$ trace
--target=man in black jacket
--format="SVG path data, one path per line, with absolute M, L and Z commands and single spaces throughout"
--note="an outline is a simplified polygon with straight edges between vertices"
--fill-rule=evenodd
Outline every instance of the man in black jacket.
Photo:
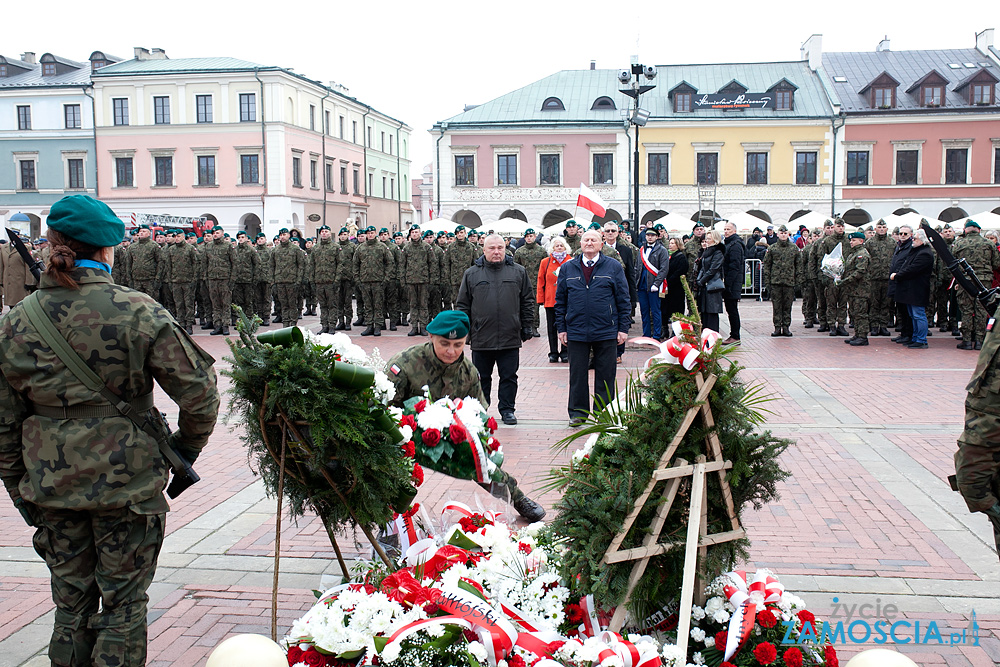
M 891 340 L 896 343 L 909 345 L 912 341 L 913 324 L 905 304 L 895 303 L 897 285 L 895 281 L 890 280 L 887 289 L 887 299 L 894 303 L 896 310 L 896 315 L 900 330 L 900 335 Z M 897 247 L 890 262 L 889 275 L 899 272 L 906 262 L 912 249 L 912 228 L 902 225 L 899 229 Z
M 470 342 L 473 363 L 478 370 L 484 396 L 490 402 L 493 367 L 497 367 L 499 377 L 498 406 L 503 422 L 509 425 L 518 424 L 514 413 L 517 388 L 517 373 L 519 366 L 519 350 L 523 342 L 531 338 L 534 303 L 530 282 L 524 267 L 514 263 L 513 258 L 505 254 L 505 240 L 498 235 L 491 235 L 485 239 L 483 255 L 464 273 L 457 297 L 456 309 L 468 314 L 471 323 Z
M 621 233 L 617 224 L 612 221 L 605 224 L 603 231 L 604 240 L 606 244 L 617 251 L 621 257 L 624 264 L 626 280 L 628 285 L 633 317 L 638 300 L 637 286 L 638 268 L 638 258 L 633 255 L 632 248 L 621 241 Z M 617 346 L 617 361 L 620 362 L 625 350 L 625 344 L 623 343 Z
M 723 266 L 725 289 L 723 293 L 724 306 L 729 318 L 730 330 L 730 337 L 723 342 L 727 344 L 739 343 L 741 335 L 741 321 L 738 309 L 745 278 L 745 257 L 746 247 L 737 233 L 737 228 L 733 223 L 727 222 L 724 226 L 724 262 Z

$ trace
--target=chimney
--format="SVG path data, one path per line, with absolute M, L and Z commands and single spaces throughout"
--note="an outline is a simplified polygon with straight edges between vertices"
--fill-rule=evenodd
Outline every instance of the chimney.
M 809 68 L 813 71 L 817 71 L 822 65 L 822 34 L 813 34 L 800 46 L 800 59 L 808 61 Z
M 989 48 L 994 45 L 994 28 L 988 28 L 990 29 L 985 29 L 981 32 L 976 34 L 976 49 L 985 55 L 989 55 Z
M 28 63 L 32 64 L 36 64 L 37 62 L 35 55 L 35 52 L 26 52 L 21 55 L 21 60 Z
M 154 60 L 163 60 L 168 58 L 165 52 L 162 48 L 152 48 L 150 54 L 149 59 Z
M 590 70 L 596 70 L 596 60 L 591 60 L 590 65 Z
M 890 52 L 890 41 L 887 35 L 880 42 L 877 47 L 875 52 Z
M 143 47 L 134 47 L 134 55 L 136 60 L 150 60 L 150 54 L 149 50 Z

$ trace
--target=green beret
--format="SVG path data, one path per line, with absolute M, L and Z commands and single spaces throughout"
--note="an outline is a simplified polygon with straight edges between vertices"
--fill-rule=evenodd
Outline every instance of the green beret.
M 693 229 L 700 228 L 704 228 L 704 225 L 699 221 L 700 222 L 696 222 L 693 226 Z
M 660 223 L 656 223 L 652 229 L 656 230 L 658 233 L 665 230 L 665 227 Z
M 205 237 L 198 237 L 197 242 L 197 244 L 200 244 L 204 242 L 205 241 Z
M 256 238 L 260 238 L 262 237 L 266 238 L 266 234 L 262 232 L 259 232 L 256 234 Z
M 372 225 L 371 225 L 367 227 L 365 231 L 367 233 L 372 232 L 376 232 L 376 228 Z
M 981 229 L 981 228 L 980 224 L 971 219 L 970 219 L 966 221 L 964 226 L 965 228 L 974 227 L 977 229 Z
M 601 224 L 596 222 L 592 222 L 589 226 L 588 230 L 601 230 L 602 228 Z
M 339 230 L 338 234 L 342 234 L 345 233 L 349 234 L 349 230 L 347 227 L 343 227 Z
M 856 231 L 850 233 L 847 235 L 849 239 L 855 239 L 865 240 L 866 236 L 863 231 Z
M 443 230 L 440 230 L 436 235 L 438 238 L 445 235 L 447 232 Z
M 455 340 L 467 336 L 470 328 L 469 318 L 465 313 L 457 310 L 447 310 L 441 312 L 428 323 L 425 328 L 427 333 L 441 336 L 450 340 Z
M 392 238 L 403 237 L 403 236 L 402 232 L 398 231 L 397 231 L 392 234 Z
M 536 234 L 536 232 L 533 228 L 529 228 L 525 230 L 524 233 L 525 236 L 529 234 Z
M 385 227 L 384 227 L 380 229 L 378 233 L 380 234 L 385 233 L 389 233 L 389 230 Z
M 466 231 L 466 227 L 462 225 L 458 225 L 455 229 L 455 231 L 456 233 L 460 231 Z
M 95 247 L 112 247 L 118 245 L 124 237 L 125 228 L 124 223 L 105 203 L 85 195 L 69 195 L 52 204 L 47 220 L 47 226 L 52 229 L 73 239 Z
M 454 232 L 449 232 L 445 235 L 449 238 L 453 238 L 456 236 Z
M 237 232 L 236 236 L 237 238 L 241 236 L 248 236 L 245 230 L 241 230 Z
M 186 238 L 197 237 L 197 234 L 193 232 L 187 232 L 185 235 Z
M 323 225 L 319 227 L 317 231 L 330 230 L 330 227 L 326 225 Z
M 213 233 L 217 231 L 224 231 L 223 227 L 219 225 L 215 225 L 211 230 Z
M 288 228 L 284 228 L 279 229 L 278 235 L 283 234 L 290 233 Z
M 424 238 L 435 235 L 433 234 L 435 233 L 431 230 L 426 230 L 422 235 L 423 239 Z

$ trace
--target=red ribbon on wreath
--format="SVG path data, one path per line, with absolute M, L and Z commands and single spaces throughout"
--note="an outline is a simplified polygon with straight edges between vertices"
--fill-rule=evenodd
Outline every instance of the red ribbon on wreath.
M 751 580 L 746 571 L 731 571 L 725 575 L 732 582 L 724 586 L 724 594 L 736 609 L 731 618 L 724 653 L 724 660 L 728 660 L 747 639 L 754 626 L 757 613 L 768 604 L 776 604 L 780 601 L 784 588 L 776 578 L 764 570 L 757 570 Z

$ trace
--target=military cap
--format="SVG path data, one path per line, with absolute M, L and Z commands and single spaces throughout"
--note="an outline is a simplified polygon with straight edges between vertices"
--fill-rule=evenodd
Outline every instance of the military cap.
M 949 223 L 945 223 L 942 228 L 942 230 L 946 229 L 951 230 L 952 228 L 950 224 Z
M 435 233 L 431 230 L 427 230 L 423 232 L 422 237 L 424 238 L 435 235 L 433 234 Z
M 470 326 L 468 317 L 464 312 L 456 310 L 447 310 L 441 312 L 428 323 L 425 328 L 428 334 L 441 336 L 450 340 L 455 340 L 467 336 L 469 332 Z
M 373 232 L 377 231 L 376 230 L 376 229 L 373 225 L 369 225 L 365 230 L 366 233 Z
M 205 237 L 198 237 L 197 242 L 199 244 L 203 243 L 205 241 Z
M 834 222 L 831 220 L 826 220 L 823 225 L 825 227 L 830 227 L 834 226 Z
M 460 231 L 466 231 L 466 227 L 462 225 L 458 225 L 454 230 L 456 233 Z
M 197 237 L 197 234 L 193 232 L 187 232 L 185 235 L 186 239 L 187 238 Z
M 403 236 L 402 232 L 398 231 L 397 231 L 392 234 L 392 238 L 403 237 Z
M 280 228 L 278 232 L 279 235 L 282 234 L 290 233 L 288 228 L 282 227 L 284 228 Z
M 75 240 L 96 247 L 113 247 L 123 240 L 125 228 L 124 223 L 107 204 L 86 195 L 71 195 L 62 198 L 51 206 L 47 221 L 48 227 Z
M 219 225 L 215 225 L 211 230 L 213 233 L 217 231 L 224 231 L 223 227 Z
M 143 224 L 138 226 L 139 229 L 145 229 L 149 230 L 150 228 L 151 227 L 147 224 Z
M 446 235 L 447 238 L 453 238 L 456 236 L 454 232 L 448 232 Z
M 777 231 L 786 232 L 788 232 L 788 229 L 786 225 L 780 225 L 777 229 Z
M 524 231 L 524 235 L 526 236 L 529 234 L 535 234 L 536 232 L 533 228 L 529 228 Z
M 658 223 L 654 225 L 652 229 L 656 230 L 657 232 L 664 231 L 665 227 L 660 223 Z
M 317 229 L 317 231 L 330 230 L 330 227 L 324 224 Z
M 437 232 L 436 237 L 441 238 L 439 237 L 445 236 L 447 232 L 444 230 L 440 230 L 442 231 Z
M 701 221 L 697 222 L 693 225 L 693 229 L 699 228 L 703 228 L 705 226 L 700 222 Z
M 964 227 L 964 228 L 968 228 L 973 227 L 977 229 L 981 229 L 981 225 L 975 221 L 971 219 L 970 219 L 965 222 Z
M 379 234 L 385 233 L 388 233 L 389 231 L 385 226 L 378 231 Z
M 338 234 L 344 233 L 348 233 L 349 235 L 349 229 L 345 226 L 346 227 L 342 227 L 339 231 Z
M 588 231 L 591 230 L 601 230 L 602 228 L 600 224 L 601 223 L 593 222 L 588 226 Z
M 651 235 L 658 236 L 659 232 L 655 228 L 651 227 L 645 230 L 644 234 L 647 235 Z
M 856 231 L 850 233 L 847 235 L 849 239 L 853 239 L 857 238 L 858 239 L 865 240 L 866 237 L 864 231 Z
M 129 234 L 130 236 L 134 236 L 137 234 L 138 230 L 138 228 L 134 228 L 129 230 Z
M 575 220 L 571 219 L 566 222 L 565 227 L 567 228 L 572 227 L 576 227 L 579 225 L 578 224 Z
M 237 232 L 236 235 L 237 238 L 241 236 L 248 236 L 246 231 L 245 230 L 241 230 Z
M 258 232 L 255 238 L 259 238 L 263 237 L 266 238 L 266 234 L 263 232 Z

